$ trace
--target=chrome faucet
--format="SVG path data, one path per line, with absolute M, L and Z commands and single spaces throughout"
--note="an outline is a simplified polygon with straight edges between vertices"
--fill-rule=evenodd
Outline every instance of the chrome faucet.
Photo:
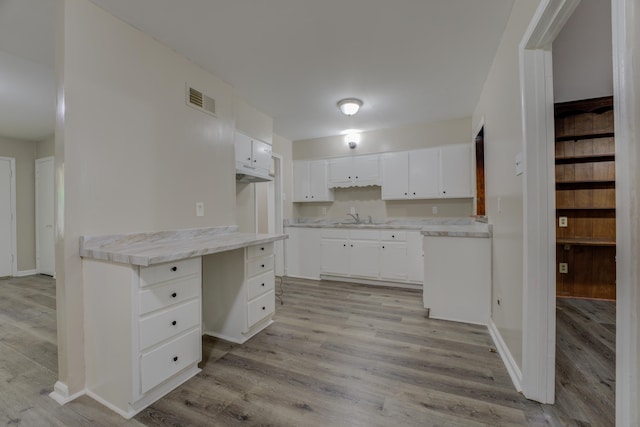
M 355 214 L 347 213 L 347 215 L 351 216 L 355 221 L 356 224 L 360 224 L 361 223 L 358 212 Z

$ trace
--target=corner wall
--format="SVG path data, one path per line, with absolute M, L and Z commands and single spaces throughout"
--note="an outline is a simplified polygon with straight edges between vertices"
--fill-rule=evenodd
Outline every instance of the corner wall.
M 486 207 L 489 221 L 493 226 L 492 318 L 516 363 L 522 369 L 522 352 L 523 328 L 522 324 L 523 294 L 523 176 L 515 176 L 515 156 L 523 150 L 523 138 L 518 46 L 540 2 L 527 0 L 516 0 L 504 33 L 472 118 L 474 130 L 484 117 Z
M 216 226 L 235 224 L 235 167 L 233 137 L 234 120 L 233 90 L 230 86 L 191 62 L 86 0 L 57 0 L 56 23 L 56 75 L 58 89 L 55 151 L 56 189 L 56 252 L 59 378 L 56 391 L 66 390 L 67 397 L 84 389 L 84 340 L 83 283 L 78 243 L 80 236 L 102 234 Z M 185 105 L 185 87 L 186 82 L 216 99 L 217 116 L 214 117 Z M 205 216 L 195 217 L 195 202 L 204 202 Z

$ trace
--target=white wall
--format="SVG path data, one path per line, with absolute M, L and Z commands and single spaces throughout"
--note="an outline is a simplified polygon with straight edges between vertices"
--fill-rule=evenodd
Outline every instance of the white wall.
M 280 136 L 281 135 L 273 134 L 273 152 L 282 156 L 282 172 L 283 180 L 282 187 L 285 198 L 283 202 L 283 219 L 289 218 L 293 218 L 293 205 L 292 201 L 293 197 L 293 179 L 292 156 L 292 141 Z
M 335 157 L 409 150 L 458 143 L 471 143 L 471 118 L 455 119 L 366 132 L 362 133 L 362 140 L 355 149 L 350 149 L 344 141 L 344 136 L 334 136 L 293 142 L 293 159 L 322 159 Z M 400 217 L 469 216 L 474 212 L 473 199 L 428 200 L 408 201 L 381 201 L 381 187 L 335 189 L 335 201 L 326 203 L 294 203 L 294 218 L 307 217 L 344 218 L 351 207 L 355 207 L 357 212 L 362 216 L 371 215 L 374 219 L 381 220 Z M 438 215 L 433 214 L 433 207 L 438 207 Z
M 16 158 L 16 217 L 17 266 L 19 272 L 32 270 L 36 269 L 35 254 L 35 174 L 36 142 L 12 139 L 0 137 L 0 156 Z
M 563 102 L 607 96 L 613 95 L 611 2 L 607 0 L 582 0 L 552 44 L 554 86 L 554 96 L 555 102 Z
M 492 318 L 517 364 L 522 368 L 523 240 L 523 176 L 516 176 L 514 170 L 516 154 L 522 151 L 522 128 L 518 45 L 540 2 L 527 0 L 515 0 L 511 15 L 484 86 L 472 119 L 474 128 L 484 119 L 485 172 L 487 217 L 493 225 L 493 245 Z
M 74 393 L 82 390 L 84 383 L 83 318 L 83 286 L 77 240 L 81 235 L 214 226 L 235 224 L 235 172 L 233 139 L 234 113 L 233 91 L 231 87 L 178 54 L 100 9 L 87 0 L 59 0 L 56 21 L 56 70 L 58 86 L 58 110 L 55 147 L 57 198 L 57 236 L 56 256 L 59 354 L 59 379 Z M 217 117 L 213 117 L 185 105 L 185 86 L 186 82 L 216 99 Z M 195 217 L 195 202 L 205 202 L 205 217 Z

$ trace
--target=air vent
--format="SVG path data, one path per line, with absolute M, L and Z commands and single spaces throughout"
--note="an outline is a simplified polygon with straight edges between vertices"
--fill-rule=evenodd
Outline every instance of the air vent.
M 202 92 L 187 85 L 187 105 L 212 115 L 215 115 L 215 99 L 212 98 L 206 95 Z

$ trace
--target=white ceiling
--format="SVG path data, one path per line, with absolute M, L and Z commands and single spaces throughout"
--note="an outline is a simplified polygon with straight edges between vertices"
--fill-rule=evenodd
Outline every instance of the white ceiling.
M 347 128 L 369 130 L 469 116 L 473 111 L 510 13 L 512 0 L 139 0 L 91 0 L 96 4 L 177 51 L 234 86 L 247 101 L 274 118 L 274 131 L 284 137 L 295 140 L 340 134 Z M 17 117 L 8 123 L 3 117 L 15 108 L 16 98 L 25 103 L 21 110 L 30 114 L 27 124 L 42 128 L 37 114 L 44 105 L 51 108 L 48 118 L 41 123 L 53 129 L 53 0 L 0 0 L 0 119 L 0 134 L 15 133 L 20 121 Z M 365 101 L 361 112 L 351 118 L 342 117 L 335 105 L 343 97 L 357 97 Z M 19 98 L 9 90 L 15 86 L 38 88 L 47 94 L 48 100 L 32 96 Z M 20 76 L 41 81 L 27 86 Z M 34 139 L 39 130 L 30 134 L 26 130 L 24 138 Z

